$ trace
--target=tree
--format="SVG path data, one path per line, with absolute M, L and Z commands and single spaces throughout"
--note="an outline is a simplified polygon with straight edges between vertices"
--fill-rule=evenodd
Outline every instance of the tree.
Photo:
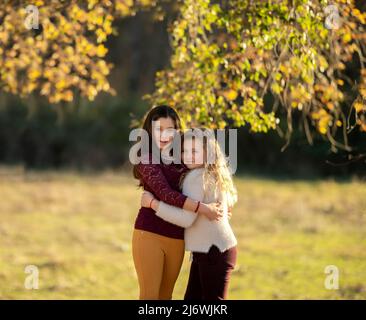
M 169 31 L 172 36 L 172 54 L 170 67 L 156 74 L 156 91 L 146 97 L 152 104 L 167 103 L 177 108 L 189 125 L 204 125 L 216 128 L 249 125 L 253 132 L 266 132 L 271 129 L 276 129 L 290 141 L 294 116 L 301 116 L 303 128 L 310 144 L 316 133 L 330 140 L 333 149 L 342 148 L 350 150 L 346 136 L 356 128 L 366 132 L 366 69 L 365 64 L 366 14 L 358 9 L 353 0 L 180 0 L 180 13 Z M 0 5 L 0 89 L 26 97 L 34 92 L 47 97 L 53 105 L 63 101 L 72 101 L 77 92 L 92 101 L 100 91 L 114 93 L 107 79 L 112 66 L 106 60 L 106 39 L 114 32 L 113 23 L 116 19 L 134 15 L 138 10 L 153 6 L 159 11 L 163 1 L 145 0 L 92 0 L 82 1 L 5 0 Z M 352 80 L 346 73 L 347 63 L 358 60 L 360 75 Z M 34 11 L 39 15 L 38 29 L 33 26 Z
M 353 0 L 330 1 L 326 0 L 265 0 L 261 1 L 243 0 L 214 1 L 206 0 L 185 0 L 179 19 L 174 23 L 172 44 L 174 51 L 169 68 L 158 73 L 156 83 L 157 91 L 146 97 L 155 103 L 167 103 L 176 107 L 190 124 L 199 123 L 221 128 L 231 124 L 238 126 L 249 124 L 253 132 L 264 132 L 276 128 L 280 129 L 279 117 L 283 112 L 287 121 L 286 135 L 288 143 L 293 129 L 292 120 L 294 113 L 300 113 L 308 141 L 312 143 L 314 127 L 318 133 L 329 139 L 334 149 L 338 147 L 350 150 L 346 135 L 356 126 L 366 132 L 366 81 L 365 54 L 366 34 L 365 30 L 366 14 L 356 8 Z M 348 78 L 345 71 L 346 65 L 356 56 L 360 65 L 360 80 Z M 265 106 L 263 99 L 269 95 L 273 97 L 273 104 Z M 336 134 L 340 128 L 343 133 L 343 143 L 336 141 Z M 345 96 L 345 91 L 351 87 L 352 96 Z
M 115 19 L 132 15 L 139 9 L 153 4 L 152 0 L 97 0 L 79 1 L 71 0 L 59 1 L 55 0 L 47 1 L 40 0 L 24 1 L 5 0 L 0 3 L 0 89 L 26 97 L 32 93 L 37 92 L 48 98 L 51 103 L 74 100 L 75 91 L 92 101 L 100 91 L 113 92 L 107 78 L 112 65 L 106 62 L 105 57 L 108 51 L 105 45 L 106 40 L 114 31 L 112 24 Z

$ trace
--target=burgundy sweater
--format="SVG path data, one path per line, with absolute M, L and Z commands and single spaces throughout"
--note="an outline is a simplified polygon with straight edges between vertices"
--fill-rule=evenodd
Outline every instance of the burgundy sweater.
M 156 198 L 168 204 L 182 208 L 187 197 L 180 192 L 179 182 L 181 177 L 188 169 L 183 164 L 166 164 L 162 163 L 156 164 L 144 164 L 140 163 L 137 166 L 143 188 L 147 191 L 153 193 Z M 178 239 L 184 239 L 184 228 L 178 226 L 170 223 L 157 216 L 152 208 L 141 207 L 135 222 L 135 229 L 144 230 L 168 237 Z

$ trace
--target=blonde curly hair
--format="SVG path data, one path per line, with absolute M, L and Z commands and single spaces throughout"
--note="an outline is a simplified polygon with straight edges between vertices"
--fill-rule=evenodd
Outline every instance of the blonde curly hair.
M 209 190 L 214 190 L 219 199 L 223 202 L 230 208 L 237 202 L 237 191 L 233 181 L 229 166 L 224 154 L 214 134 L 213 130 L 205 128 L 201 129 L 195 128 L 197 129 L 189 129 L 182 134 L 182 148 L 185 141 L 189 139 L 200 139 L 202 143 L 204 154 L 204 173 L 203 177 L 204 183 L 204 190 L 205 194 Z

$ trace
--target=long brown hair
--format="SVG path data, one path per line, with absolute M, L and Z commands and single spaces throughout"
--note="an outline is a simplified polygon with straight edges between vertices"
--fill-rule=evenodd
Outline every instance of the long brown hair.
M 179 131 L 180 131 L 182 127 L 180 119 L 175 109 L 167 105 L 158 105 L 149 110 L 145 115 L 143 124 L 142 129 L 148 133 L 148 137 L 149 141 L 148 140 L 149 151 L 153 150 L 152 145 L 156 143 L 153 138 L 152 125 L 153 121 L 157 121 L 160 118 L 169 118 L 173 120 L 174 124 L 174 128 Z M 137 165 L 134 165 L 133 170 L 133 177 L 140 180 L 140 176 L 137 169 Z M 141 154 L 141 150 L 140 152 L 139 157 Z

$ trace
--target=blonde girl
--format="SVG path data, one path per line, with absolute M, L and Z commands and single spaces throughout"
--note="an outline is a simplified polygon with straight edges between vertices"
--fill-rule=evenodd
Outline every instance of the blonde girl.
M 151 205 L 157 216 L 171 223 L 184 228 L 185 250 L 192 252 L 192 261 L 188 283 L 185 295 L 185 300 L 218 300 L 227 298 L 228 287 L 231 273 L 235 266 L 237 253 L 237 241 L 228 220 L 228 208 L 232 207 L 237 200 L 237 193 L 225 158 L 218 143 L 209 130 L 204 130 L 198 135 L 196 130 L 186 132 L 183 136 L 182 151 L 183 162 L 189 170 L 184 176 L 183 185 L 183 194 L 201 203 L 221 203 L 224 215 L 218 220 L 210 220 L 204 215 L 191 212 L 165 203 L 154 198 L 150 193 L 144 192 L 142 199 L 142 205 Z

